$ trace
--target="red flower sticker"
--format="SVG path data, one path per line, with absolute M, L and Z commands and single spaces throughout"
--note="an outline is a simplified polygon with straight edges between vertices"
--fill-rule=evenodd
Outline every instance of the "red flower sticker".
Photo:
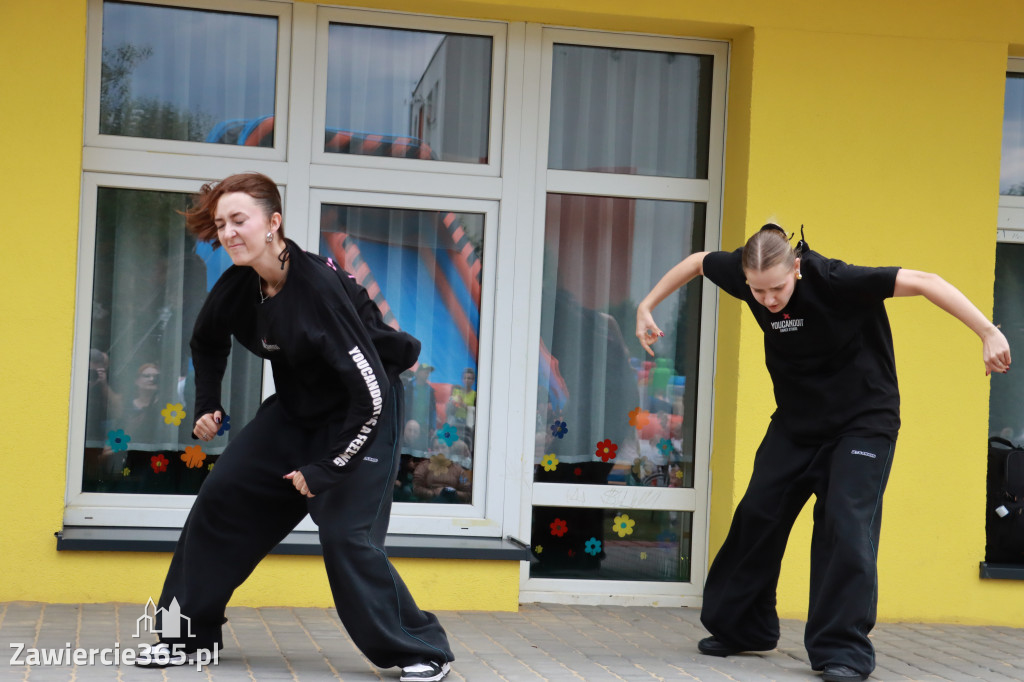
M 595 455 L 604 462 L 606 462 L 616 458 L 616 453 L 618 446 L 608 439 L 597 443 Z
M 550 525 L 552 535 L 559 537 L 563 536 L 567 531 L 567 525 L 566 521 L 558 518 L 556 518 Z
M 574 468 L 574 473 L 577 477 L 582 475 L 582 468 L 578 466 Z
M 169 461 L 167 459 L 163 454 L 158 454 L 151 457 L 151 467 L 155 473 L 159 474 L 166 472 Z

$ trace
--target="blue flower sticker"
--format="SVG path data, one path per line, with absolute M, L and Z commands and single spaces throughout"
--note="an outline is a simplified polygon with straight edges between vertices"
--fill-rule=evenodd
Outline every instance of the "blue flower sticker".
M 556 420 L 550 427 L 553 436 L 562 439 L 568 431 L 567 426 L 565 421 Z
M 222 435 L 226 432 L 230 430 L 230 417 L 225 414 L 222 419 L 221 425 L 217 432 L 218 436 Z
M 449 447 L 455 443 L 458 438 L 457 430 L 451 425 L 446 423 L 437 432 L 437 436 L 439 440 L 445 443 Z
M 117 452 L 127 450 L 131 437 L 130 435 L 126 434 L 124 430 L 119 429 L 117 430 L 112 430 L 108 432 L 108 443 L 113 451 Z
M 657 448 L 661 454 L 667 457 L 671 455 L 673 451 L 671 440 L 665 438 L 661 438 L 657 444 Z
M 595 537 L 593 537 L 587 541 L 585 545 L 585 552 L 593 556 L 597 556 L 601 552 L 602 542 Z

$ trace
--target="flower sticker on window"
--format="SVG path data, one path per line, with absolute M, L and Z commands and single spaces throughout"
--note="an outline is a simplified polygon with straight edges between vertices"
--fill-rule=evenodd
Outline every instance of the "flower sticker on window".
M 622 514 L 614 517 L 612 530 L 617 533 L 620 537 L 624 537 L 633 533 L 634 527 L 636 522 L 626 514 Z
M 126 466 L 122 470 L 122 476 L 126 478 L 130 476 L 131 472 L 130 468 Z
M 581 467 L 578 466 L 574 468 L 574 475 L 578 477 L 582 475 L 583 471 Z
M 595 537 L 593 537 L 585 543 L 585 549 L 586 553 L 592 556 L 597 556 L 601 552 L 602 542 Z
M 608 439 L 605 440 L 598 443 L 597 442 L 595 455 L 603 461 L 607 463 L 609 461 L 616 458 L 616 453 L 618 446 Z
M 195 445 L 193 446 L 186 446 L 185 451 L 180 458 L 185 463 L 188 468 L 200 468 L 203 464 L 207 456 L 202 450 L 200 445 Z
M 172 424 L 179 427 L 183 419 L 186 415 L 183 405 L 180 403 L 167 403 L 165 408 L 161 411 L 165 424 Z
M 665 438 L 661 438 L 657 444 L 657 448 L 662 455 L 667 457 L 671 455 L 673 451 L 671 440 Z
M 541 554 L 543 551 L 543 546 L 541 545 L 537 545 L 534 549 L 535 554 Z
M 556 470 L 559 463 L 559 461 L 555 453 L 550 453 L 545 455 L 541 463 L 545 471 L 552 471 Z
M 641 560 L 645 560 L 649 557 L 648 556 L 646 552 L 641 552 L 640 554 L 640 558 Z
M 557 420 L 549 426 L 553 436 L 562 440 L 568 431 L 566 421 Z
M 449 447 L 455 443 L 458 439 L 458 435 L 455 427 L 447 423 L 446 423 L 436 432 L 438 439 L 443 442 Z
M 124 451 L 128 449 L 128 444 L 131 440 L 131 436 L 127 434 L 121 429 L 116 430 L 112 430 L 108 432 L 108 443 L 111 449 L 115 452 Z
M 230 430 L 230 417 L 226 414 L 222 416 L 222 421 L 220 427 L 217 432 L 218 436 L 222 435 L 226 432 Z
M 640 407 L 637 407 L 629 412 L 629 424 L 637 429 L 643 429 L 650 422 L 650 413 L 644 410 Z
M 212 472 L 213 469 L 215 464 L 211 462 L 207 467 L 208 471 L 211 472 Z
M 550 525 L 552 535 L 559 537 L 564 536 L 568 530 L 566 521 L 558 518 L 556 518 Z
M 163 454 L 158 454 L 151 457 L 151 467 L 155 473 L 160 474 L 166 472 L 169 462 Z

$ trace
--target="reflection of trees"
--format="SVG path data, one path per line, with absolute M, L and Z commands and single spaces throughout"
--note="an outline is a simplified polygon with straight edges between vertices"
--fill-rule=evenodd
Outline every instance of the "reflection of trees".
M 149 45 L 140 47 L 127 42 L 116 47 L 103 49 L 101 69 L 100 104 L 100 133 L 104 134 L 192 141 L 202 141 L 213 125 L 213 118 L 203 112 L 183 110 L 173 103 L 153 97 L 133 97 L 131 90 L 131 76 L 137 66 L 152 56 L 153 48 Z
M 1024 196 L 1024 183 L 1019 183 L 1012 186 L 1003 194 L 1010 196 Z

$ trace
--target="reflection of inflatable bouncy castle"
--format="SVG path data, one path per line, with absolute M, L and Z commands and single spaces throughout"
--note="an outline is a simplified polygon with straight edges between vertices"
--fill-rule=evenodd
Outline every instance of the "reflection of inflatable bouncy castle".
M 457 213 L 400 210 L 377 207 L 323 205 L 322 209 L 320 253 L 330 256 L 361 284 L 378 306 L 387 324 L 397 329 L 401 328 L 425 342 L 421 359 L 436 367 L 432 377 L 438 401 L 438 417 L 441 421 L 452 384 L 459 385 L 463 370 L 477 366 L 482 261 Z M 326 152 L 412 159 L 435 159 L 431 146 L 414 137 L 385 135 L 328 128 L 324 139 Z M 274 116 L 220 122 L 211 132 L 207 142 L 262 147 L 273 146 Z

